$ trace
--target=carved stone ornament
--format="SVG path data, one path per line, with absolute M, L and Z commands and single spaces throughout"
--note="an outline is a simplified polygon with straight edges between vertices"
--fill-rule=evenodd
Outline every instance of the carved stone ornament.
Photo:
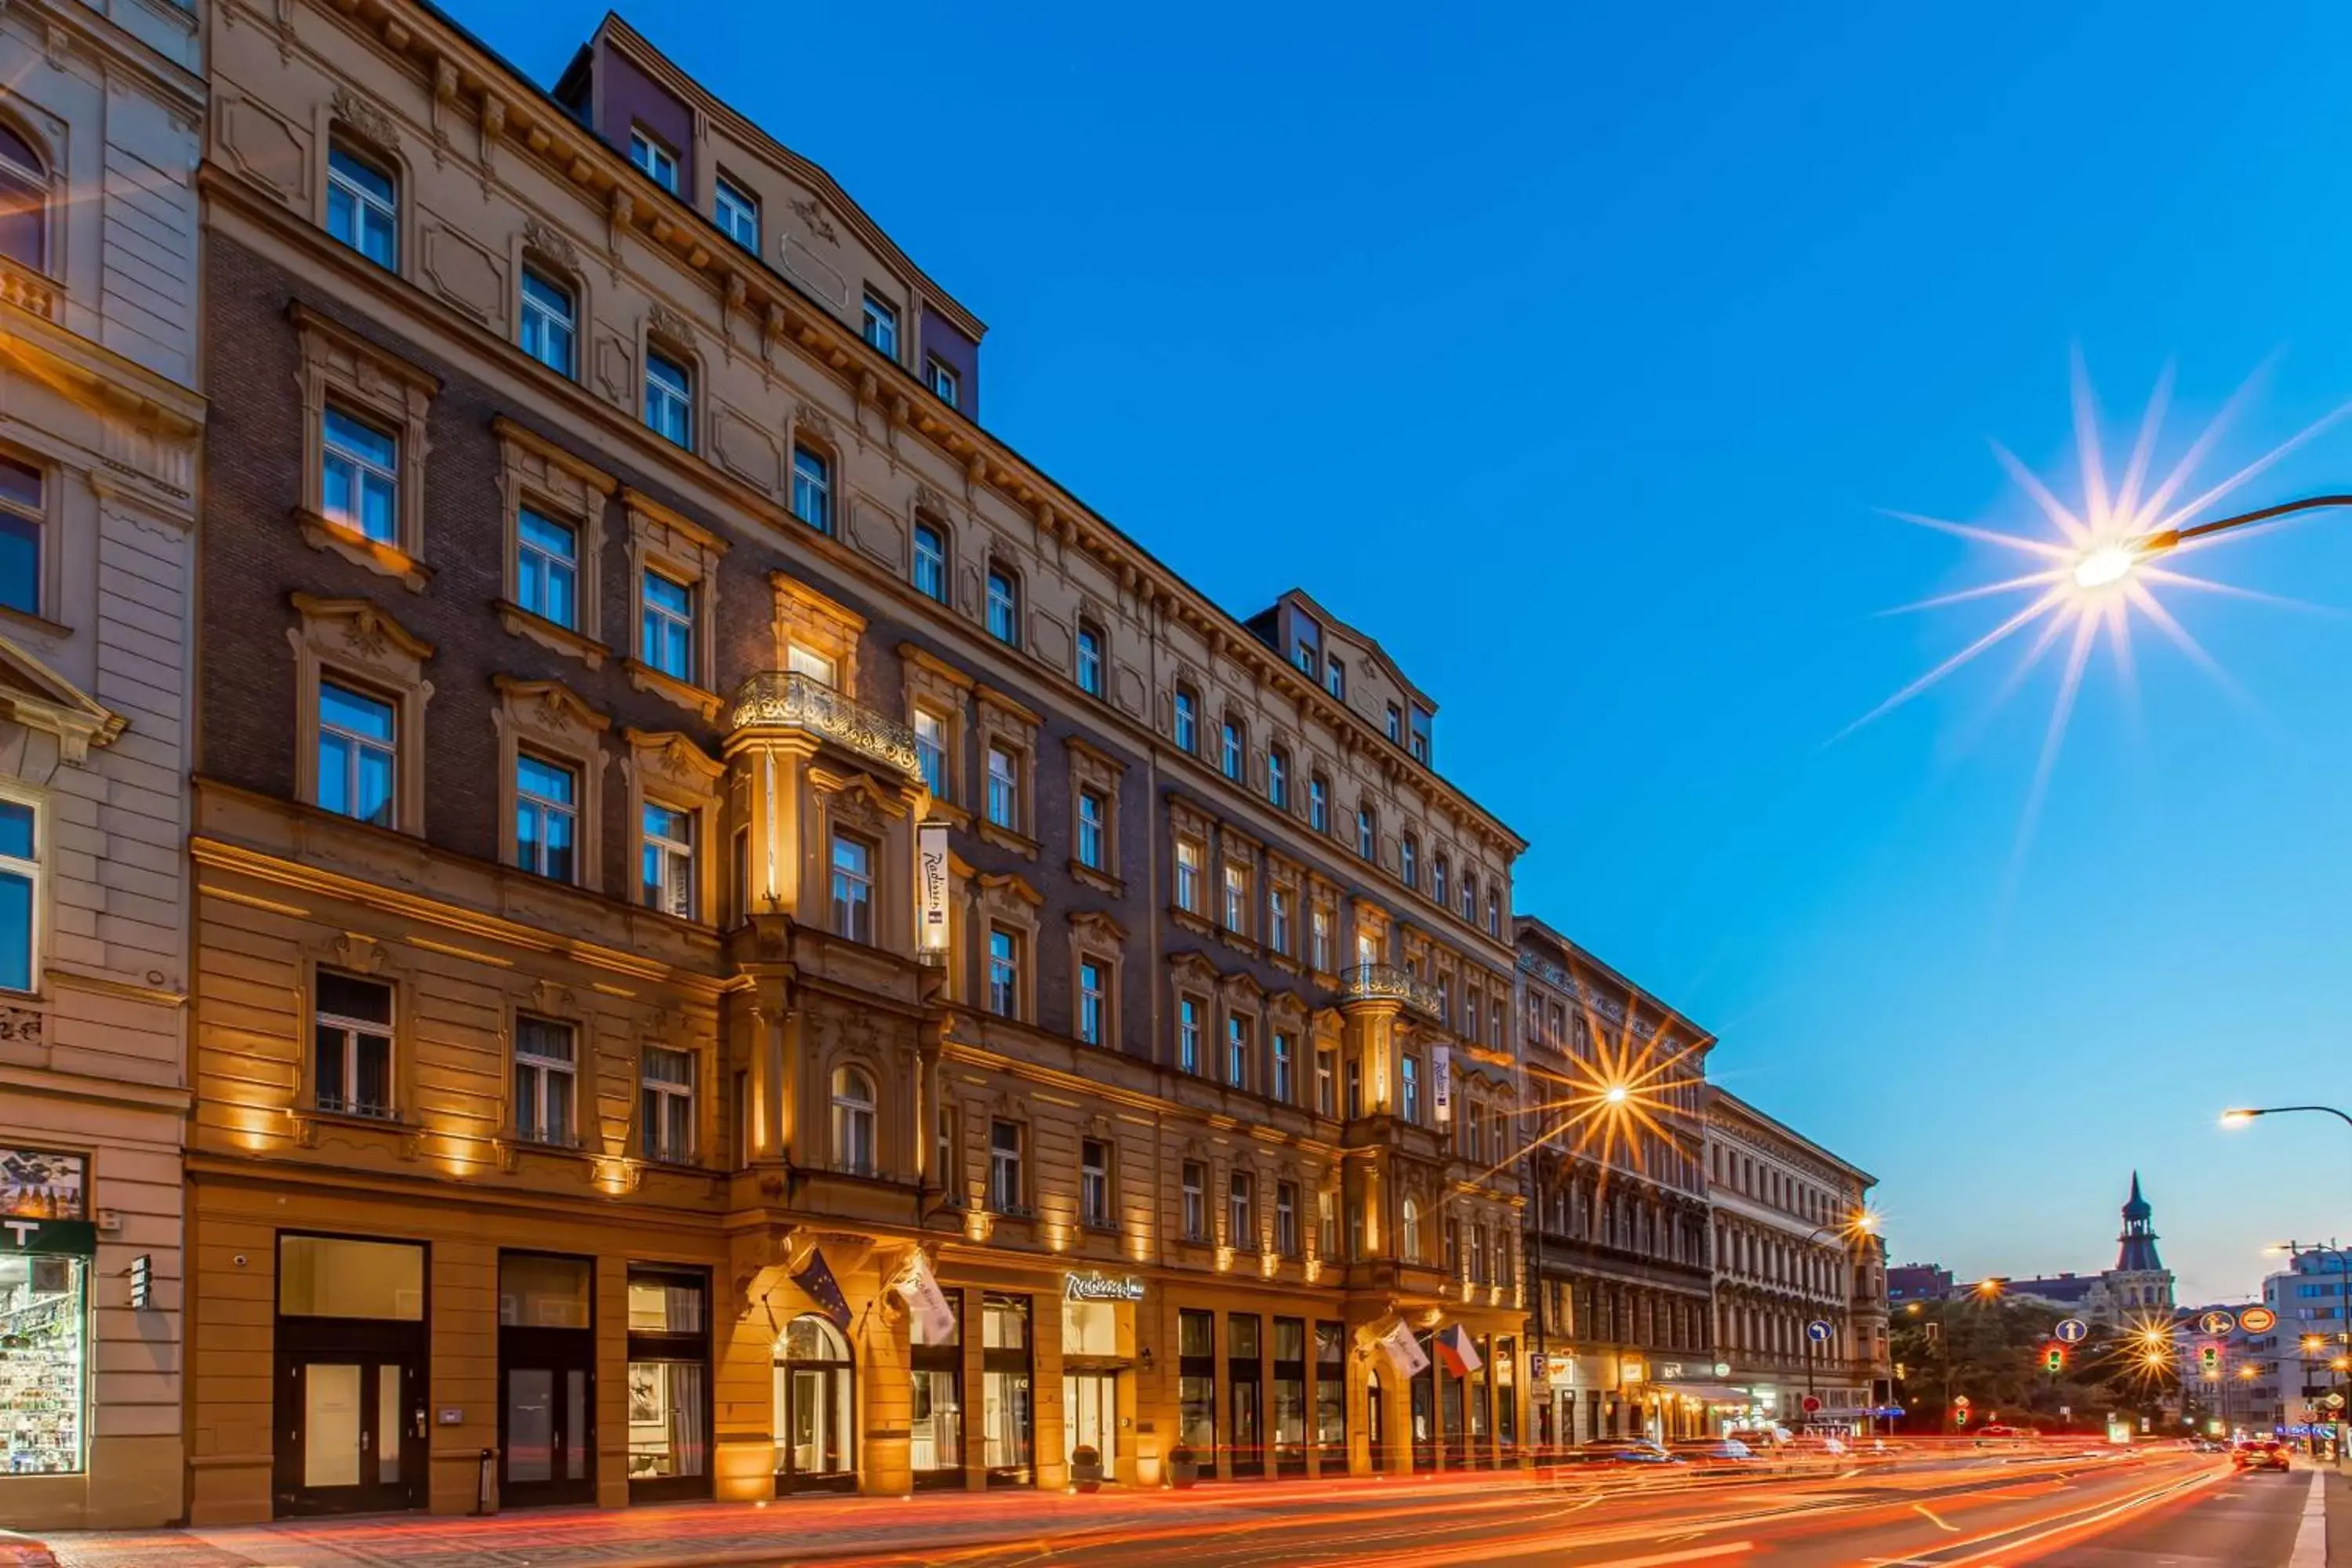
M 331 939 L 312 947 L 313 955 L 331 967 L 356 973 L 373 976 L 383 973 L 388 956 L 382 943 L 371 938 L 350 932 L 341 932 Z
M 656 301 L 649 306 L 646 327 L 651 335 L 665 338 L 683 345 L 691 345 L 695 340 L 693 324 L 682 312 L 665 302 Z
M 576 246 L 567 233 L 536 216 L 526 219 L 525 240 L 527 246 L 568 268 L 577 269 L 579 264 Z
M 949 507 L 946 498 L 926 483 L 917 485 L 916 506 L 920 510 L 944 516 Z
M 837 234 L 821 204 L 813 197 L 792 199 L 788 205 L 807 225 L 813 234 L 829 243 L 838 243 Z
M 794 421 L 797 426 L 829 438 L 833 430 L 832 423 L 824 412 L 803 401 L 797 404 L 794 412 Z
M 396 123 L 386 111 L 345 86 L 338 85 L 331 97 L 331 110 L 335 118 L 351 126 L 364 139 L 389 152 L 397 151 L 400 144 Z
M 31 1008 L 11 1005 L 0 1005 L 0 1041 L 38 1045 L 43 1042 L 45 1034 L 45 1014 Z

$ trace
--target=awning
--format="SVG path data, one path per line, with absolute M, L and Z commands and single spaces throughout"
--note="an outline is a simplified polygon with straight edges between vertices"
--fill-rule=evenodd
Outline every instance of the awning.
M 1748 1389 L 1715 1384 L 1671 1383 L 1652 1383 L 1643 1386 L 1645 1393 L 1653 1392 L 1710 1405 L 1748 1405 L 1754 1401 Z

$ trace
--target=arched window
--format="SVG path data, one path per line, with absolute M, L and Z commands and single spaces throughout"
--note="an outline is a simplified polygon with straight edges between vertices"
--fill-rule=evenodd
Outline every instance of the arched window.
M 918 521 L 913 531 L 912 583 L 918 591 L 943 605 L 949 598 L 948 558 L 945 536 L 940 528 L 927 521 Z
M 1360 857 L 1368 861 L 1376 859 L 1377 833 L 1375 817 L 1370 806 L 1360 805 L 1357 814 L 1357 847 Z
M 1477 908 L 1476 889 L 1476 879 L 1466 871 L 1462 878 L 1462 917 L 1467 922 L 1475 923 Z
M 793 455 L 792 511 L 801 521 L 821 532 L 833 531 L 833 490 L 829 463 L 825 455 L 803 443 L 795 443 Z
M 862 1175 L 872 1175 L 876 1167 L 876 1098 L 872 1080 L 862 1069 L 846 1067 L 835 1069 L 831 1086 L 833 1153 L 838 1169 Z
M 1408 1195 L 1402 1203 L 1401 1258 L 1407 1261 L 1418 1261 L 1422 1254 L 1419 1208 L 1415 1200 Z
M 831 1320 L 814 1313 L 795 1317 L 786 1326 L 773 1370 L 775 1489 L 780 1494 L 800 1489 L 853 1490 L 856 1483 L 854 1429 L 854 1368 L 848 1342 Z
M 1076 676 L 1081 690 L 1098 698 L 1104 694 L 1104 637 L 1101 630 L 1091 622 L 1081 620 L 1078 625 L 1076 644 Z
M 1020 646 L 1018 594 L 1015 580 L 1008 570 L 992 562 L 987 574 L 985 615 L 988 633 L 999 641 L 1016 647 Z
M 0 121 L 0 255 L 37 272 L 46 271 L 47 174 L 45 162 L 34 146 L 8 124 Z
M 1408 888 L 1418 889 L 1418 844 L 1414 835 L 1408 833 L 1402 837 L 1400 846 L 1400 873 L 1402 880 Z

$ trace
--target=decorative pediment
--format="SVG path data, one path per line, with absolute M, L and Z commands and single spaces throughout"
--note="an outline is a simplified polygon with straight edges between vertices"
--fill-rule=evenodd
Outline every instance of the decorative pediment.
M 1264 987 L 1250 974 L 1240 971 L 1222 978 L 1216 984 L 1220 998 L 1226 1005 L 1254 1008 L 1264 1002 L 1265 994 Z
M 1310 1032 L 1319 1041 L 1336 1041 L 1343 1035 L 1344 1016 L 1338 1008 L 1326 1006 L 1315 1009 L 1308 1016 Z
M 1034 910 L 1045 901 L 1042 894 L 1017 873 L 990 873 L 979 876 L 974 882 L 976 900 L 983 913 L 999 915 L 1024 921 L 1034 919 Z
M 84 762 L 90 745 L 107 746 L 125 730 L 127 719 L 108 710 L 15 641 L 0 635 L 0 716 L 56 736 L 61 759 L 71 764 Z
M 726 772 L 726 764 L 713 758 L 680 731 L 646 731 L 632 727 L 624 731 L 638 767 L 661 774 L 702 793 L 714 786 Z
M 541 977 L 534 983 L 525 994 L 525 1004 L 530 1010 L 558 1017 L 575 1016 L 579 1010 L 577 995 L 572 989 Z
M 413 635 L 369 600 L 353 598 L 327 599 L 297 591 L 289 597 L 305 623 L 304 629 L 321 651 L 338 655 L 361 667 L 374 669 L 394 679 L 409 681 L 434 653 L 434 645 Z
M 303 948 L 307 955 L 328 967 L 359 974 L 376 976 L 383 974 L 387 967 L 388 954 L 383 943 L 372 938 L 351 932 L 339 932 L 331 938 L 308 944 Z
M 1126 930 L 1105 911 L 1087 910 L 1072 914 L 1069 918 L 1069 925 L 1074 937 L 1082 942 L 1117 947 L 1123 946 L 1127 939 Z
M 1272 994 L 1267 1000 L 1266 1008 L 1269 1017 L 1278 1025 L 1296 1028 L 1304 1023 L 1307 1016 L 1307 1009 L 1302 999 L 1293 993 L 1283 992 Z
M 497 673 L 491 682 L 506 700 L 506 711 L 523 730 L 573 742 L 610 729 L 612 719 L 591 707 L 585 700 L 559 680 L 525 680 Z
M 1205 988 L 1213 987 L 1217 980 L 1217 973 L 1213 964 L 1203 955 L 1196 951 L 1187 951 L 1171 956 L 1168 962 L 1171 972 L 1180 983 L 1187 983 Z

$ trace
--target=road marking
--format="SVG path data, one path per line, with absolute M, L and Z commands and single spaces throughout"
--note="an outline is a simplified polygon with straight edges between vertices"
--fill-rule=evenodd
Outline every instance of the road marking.
M 1941 1529 L 1948 1532 L 1957 1533 L 1960 1532 L 1961 1527 L 1948 1522 L 1927 1508 L 1925 1504 L 1913 1504 L 1916 1511 Z
M 2325 1471 L 2315 1471 L 2313 1475 L 2300 1524 L 2286 1568 L 2324 1568 L 2327 1553 L 2327 1536 L 2326 1509 Z

